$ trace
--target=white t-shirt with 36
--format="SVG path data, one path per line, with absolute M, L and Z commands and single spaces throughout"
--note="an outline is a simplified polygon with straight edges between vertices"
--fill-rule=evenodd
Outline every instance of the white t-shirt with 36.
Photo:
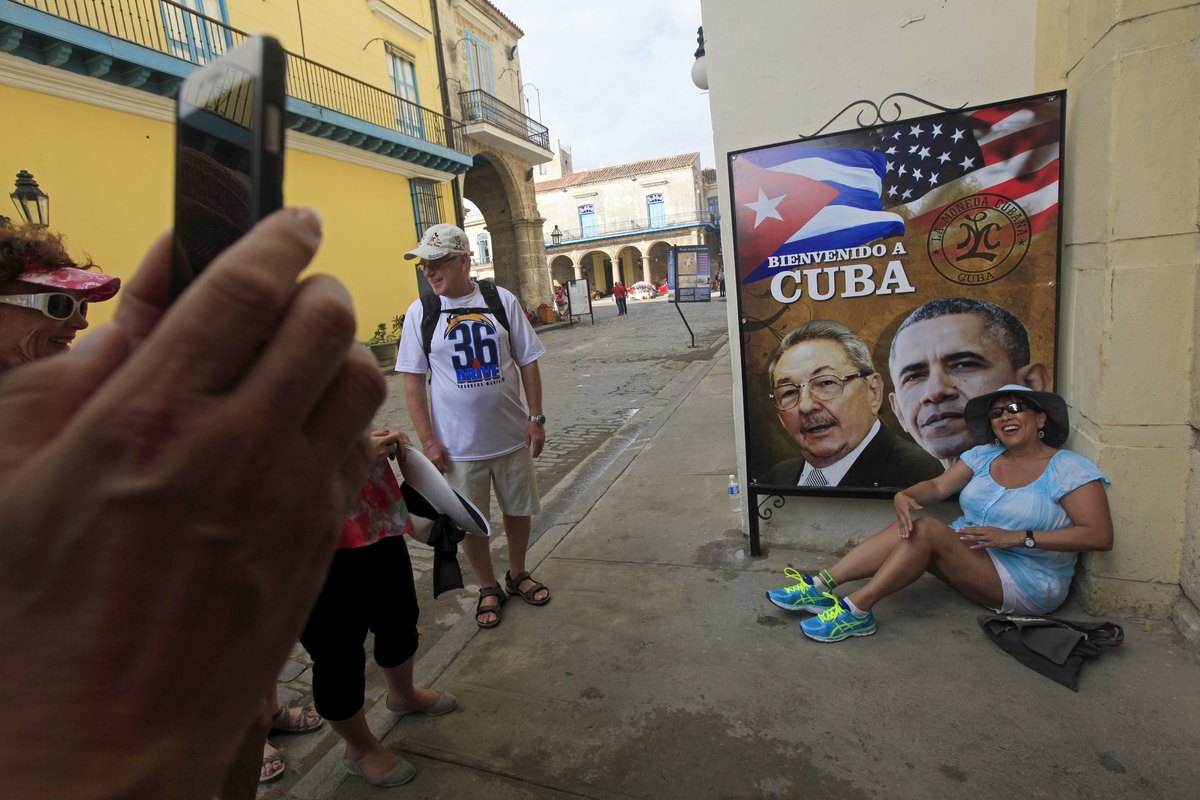
M 505 455 L 523 447 L 529 411 L 521 398 L 520 368 L 537 360 L 546 352 L 514 295 L 502 287 L 496 287 L 512 328 L 508 333 L 489 312 L 452 315 L 450 309 L 487 308 L 482 293 L 474 283 L 474 292 L 458 298 L 441 297 L 442 313 L 435 329 L 428 359 L 423 351 L 420 329 L 424 314 L 420 299 L 412 303 L 406 314 L 395 371 L 423 375 L 431 371 L 430 406 L 434 431 L 448 451 L 452 460 L 482 460 Z

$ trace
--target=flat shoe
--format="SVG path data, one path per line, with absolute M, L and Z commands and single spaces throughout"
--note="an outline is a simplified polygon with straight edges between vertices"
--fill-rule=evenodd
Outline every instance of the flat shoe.
M 384 775 L 377 777 L 366 776 L 357 763 L 348 757 L 343 757 L 342 763 L 345 769 L 352 774 L 362 778 L 372 785 L 379 787 L 391 787 L 403 785 L 411 781 L 416 776 L 416 770 L 414 766 L 403 758 L 399 758 L 398 765 Z
M 388 711 L 400 717 L 416 714 L 422 714 L 432 717 L 439 716 L 453 711 L 459 705 L 457 700 L 450 692 L 440 691 L 438 700 L 427 709 L 409 709 L 386 700 L 385 704 Z

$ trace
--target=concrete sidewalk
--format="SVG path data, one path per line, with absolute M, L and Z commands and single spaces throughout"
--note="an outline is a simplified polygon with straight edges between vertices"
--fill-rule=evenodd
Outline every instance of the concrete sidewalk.
M 603 474 L 590 491 L 558 494 L 558 519 L 532 548 L 529 561 L 554 592 L 554 601 L 541 609 L 510 600 L 499 628 L 482 632 L 468 616 L 417 658 L 417 680 L 456 693 L 462 707 L 444 718 L 393 720 L 375 697 L 368 718 L 387 744 L 417 765 L 418 777 L 404 788 L 378 789 L 343 772 L 341 745 L 333 747 L 292 789 L 289 796 L 308 800 L 376 798 L 756 798 L 1105 797 L 1195 798 L 1200 784 L 1200 664 L 1176 639 L 1168 624 L 1122 619 L 1127 644 L 1085 665 L 1078 694 L 1019 664 L 987 640 L 974 621 L 980 609 L 929 577 L 877 606 L 878 635 L 827 646 L 804 639 L 795 625 L 803 618 L 768 605 L 762 591 L 784 585 L 783 567 L 818 570 L 834 557 L 767 540 L 763 557 L 751 559 L 724 490 L 728 474 L 735 471 L 732 425 L 712 421 L 729 419 L 731 375 L 727 348 L 713 361 L 695 365 L 690 392 L 597 456 Z M 1086 620 L 1079 608 L 1067 607 L 1061 616 Z

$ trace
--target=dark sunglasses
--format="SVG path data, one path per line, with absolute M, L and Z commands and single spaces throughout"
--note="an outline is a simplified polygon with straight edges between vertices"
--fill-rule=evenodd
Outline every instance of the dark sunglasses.
M 427 272 L 440 269 L 448 265 L 453 260 L 459 258 L 461 254 L 450 254 L 431 261 L 421 261 L 420 265 L 422 272 Z
M 87 318 L 88 301 L 65 293 L 35 293 L 20 295 L 0 295 L 0 303 L 36 309 L 49 318 L 61 321 L 69 319 L 74 315 L 77 309 L 82 317 Z
M 994 420 L 1000 418 L 1006 413 L 1016 414 L 1028 410 L 1039 411 L 1040 409 L 1031 403 L 1016 401 L 1002 406 L 991 408 L 988 413 L 988 418 Z

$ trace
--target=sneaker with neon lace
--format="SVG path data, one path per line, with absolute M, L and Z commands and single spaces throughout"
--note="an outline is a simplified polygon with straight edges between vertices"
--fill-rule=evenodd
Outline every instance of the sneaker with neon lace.
M 770 590 L 765 593 L 768 600 L 777 607 L 791 611 L 805 611 L 815 614 L 835 606 L 836 597 L 815 587 L 809 577 L 802 574 L 790 567 L 786 567 L 785 574 L 798 582 L 795 585 L 775 590 Z
M 808 637 L 819 642 L 830 643 L 837 642 L 850 637 L 873 635 L 877 629 L 873 613 L 869 611 L 863 616 L 858 616 L 851 611 L 844 599 L 839 598 L 834 606 L 821 612 L 816 617 L 800 622 L 800 630 Z

